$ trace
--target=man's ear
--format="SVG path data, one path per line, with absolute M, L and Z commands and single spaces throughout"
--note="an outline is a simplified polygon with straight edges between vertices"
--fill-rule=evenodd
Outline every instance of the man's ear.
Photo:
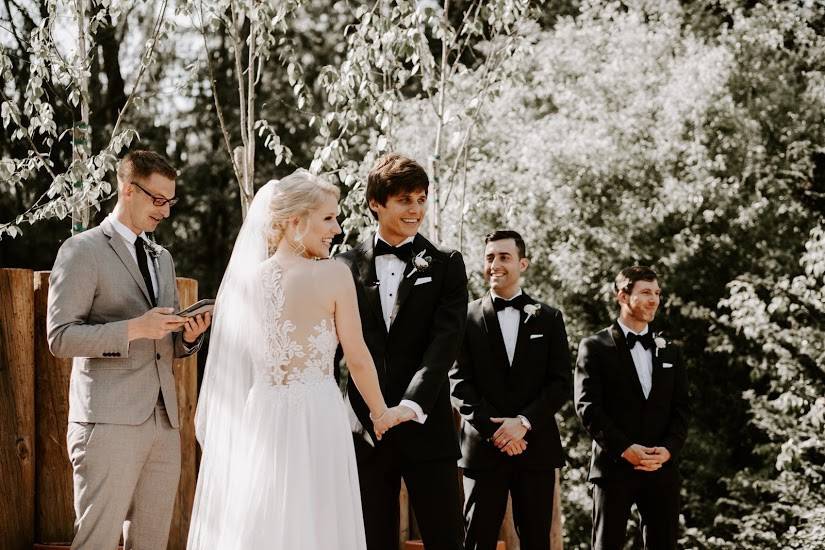
M 529 265 L 529 259 L 525 257 L 523 257 L 519 259 L 520 272 L 525 272 Z
M 380 206 L 378 202 L 374 199 L 370 199 L 368 202 L 368 206 L 371 211 L 378 215 L 378 207 Z

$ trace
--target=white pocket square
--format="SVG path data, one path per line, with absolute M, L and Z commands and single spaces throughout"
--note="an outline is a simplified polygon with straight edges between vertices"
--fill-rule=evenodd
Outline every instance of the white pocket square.
M 530 337 L 530 339 L 534 339 L 541 338 L 545 335 L 542 334 L 531 334 Z
M 432 277 L 427 276 L 429 277 L 424 277 L 420 278 L 415 281 L 414 286 L 417 286 L 423 284 L 428 283 L 432 281 Z
M 673 364 L 671 363 L 662 363 L 662 368 L 668 369 L 673 367 Z

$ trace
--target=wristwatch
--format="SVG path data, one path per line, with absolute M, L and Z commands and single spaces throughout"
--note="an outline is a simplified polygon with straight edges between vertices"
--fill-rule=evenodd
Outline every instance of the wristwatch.
M 532 427 L 531 424 L 527 418 L 523 415 L 517 415 L 517 417 L 520 421 L 522 425 L 526 428 L 527 431 L 531 431 Z

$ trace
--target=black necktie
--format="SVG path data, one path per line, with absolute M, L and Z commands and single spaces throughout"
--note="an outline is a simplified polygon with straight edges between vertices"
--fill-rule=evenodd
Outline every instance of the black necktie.
M 136 253 L 138 266 L 147 288 L 150 298 L 152 306 L 156 307 L 157 303 L 147 262 L 147 256 L 142 238 L 138 237 L 135 242 Z
M 509 300 L 498 297 L 494 297 L 493 300 L 494 310 L 497 312 L 502 310 L 508 307 L 512 307 L 520 311 L 522 310 L 527 301 L 525 294 L 521 294 Z
M 641 343 L 646 350 L 651 349 L 654 345 L 654 340 L 652 332 L 648 331 L 645 335 L 638 335 L 632 332 L 628 332 L 626 336 L 627 345 L 629 350 L 632 350 L 636 343 Z
M 376 257 L 387 254 L 392 254 L 394 255 L 404 262 L 408 262 L 412 258 L 413 246 L 411 242 L 398 246 L 392 246 L 381 239 L 379 239 L 375 246 L 374 255 Z

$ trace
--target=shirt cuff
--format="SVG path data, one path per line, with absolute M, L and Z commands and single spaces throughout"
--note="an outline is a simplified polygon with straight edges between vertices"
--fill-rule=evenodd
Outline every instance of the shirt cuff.
M 421 407 L 416 402 L 409 400 L 404 399 L 400 401 L 399 405 L 408 407 L 415 412 L 416 416 L 415 421 L 421 424 L 425 423 L 427 416 L 423 411 Z
M 521 422 L 524 427 L 529 431 L 533 430 L 532 429 L 532 426 L 529 420 L 523 415 L 517 415 L 517 417 Z

